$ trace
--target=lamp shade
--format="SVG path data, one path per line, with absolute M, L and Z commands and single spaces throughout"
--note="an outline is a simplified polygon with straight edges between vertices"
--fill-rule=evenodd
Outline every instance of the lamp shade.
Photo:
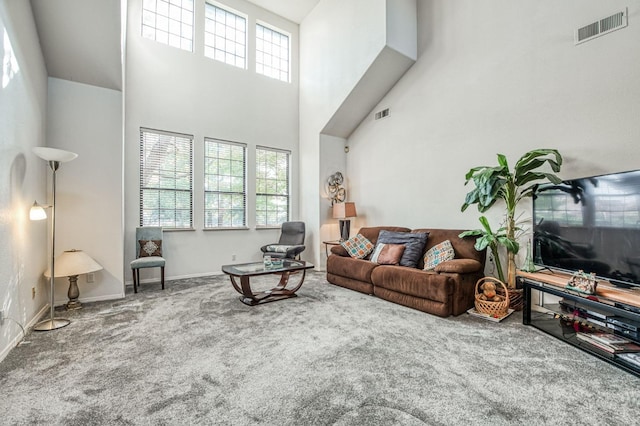
M 46 147 L 35 147 L 31 150 L 39 157 L 47 161 L 67 162 L 73 160 L 78 157 L 78 154 L 72 152 L 54 148 Z
M 333 205 L 333 219 L 342 219 L 352 217 L 357 217 L 355 202 L 344 202 L 342 203 L 337 203 Z
M 47 219 L 47 216 L 45 209 L 44 211 L 44 206 L 40 205 L 35 200 L 34 203 L 30 209 L 29 216 L 30 220 L 34 221 Z
M 72 250 L 66 251 L 56 258 L 55 263 L 55 277 L 66 277 L 83 274 L 94 272 L 104 268 L 82 250 Z M 51 274 L 50 269 L 46 269 L 45 276 L 50 278 Z

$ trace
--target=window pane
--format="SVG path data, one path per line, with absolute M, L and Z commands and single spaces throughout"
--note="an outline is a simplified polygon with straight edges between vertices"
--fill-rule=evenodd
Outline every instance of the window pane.
M 193 0 L 180 1 L 152 0 L 144 0 L 143 5 L 142 34 L 143 37 L 154 40 L 158 42 L 189 51 L 193 51 Z
M 205 3 L 205 55 L 211 58 L 237 67 L 244 68 L 246 53 L 246 19 L 222 8 L 208 3 Z
M 192 136 L 141 129 L 140 162 L 140 226 L 161 226 L 169 228 L 192 228 Z
M 242 227 L 246 226 L 245 218 L 246 192 L 246 145 L 214 139 L 205 138 L 205 228 L 230 227 Z
M 256 23 L 256 72 L 261 74 L 287 82 L 289 82 L 289 37 L 285 34 L 271 29 Z
M 290 153 L 288 152 L 264 148 L 256 148 L 256 222 L 257 226 L 277 226 L 289 219 L 289 169 Z

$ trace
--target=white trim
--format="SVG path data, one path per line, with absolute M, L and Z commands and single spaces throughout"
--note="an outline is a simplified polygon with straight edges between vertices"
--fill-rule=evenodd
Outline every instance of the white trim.
M 185 279 L 194 278 L 223 275 L 224 274 L 221 270 L 219 271 L 209 272 L 192 274 L 182 275 L 177 276 L 165 277 L 165 282 L 178 280 Z M 160 277 L 140 280 L 140 284 L 156 283 L 160 283 Z M 126 286 L 132 286 L 134 281 L 130 280 L 126 280 L 125 283 Z
M 6 328 L 6 324 L 12 324 L 16 326 L 15 328 L 18 329 L 18 334 L 14 338 L 10 339 L 7 345 L 0 353 L 0 362 L 2 362 L 12 349 L 14 349 L 23 338 L 22 331 L 14 322 L 14 320 L 5 319 L 4 323 Z M 45 314 L 45 312 L 49 311 L 49 304 L 46 304 L 27 324 L 23 326 L 25 330 L 25 333 L 37 323 L 41 316 Z

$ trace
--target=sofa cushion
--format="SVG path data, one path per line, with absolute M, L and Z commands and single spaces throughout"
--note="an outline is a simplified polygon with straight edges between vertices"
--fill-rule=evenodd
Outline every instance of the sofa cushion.
M 374 246 L 367 238 L 362 235 L 358 233 L 357 235 L 353 237 L 348 240 L 341 242 L 341 246 L 344 247 L 350 256 L 357 259 L 362 259 L 368 255 L 374 250 Z
M 434 269 L 437 265 L 448 260 L 451 260 L 455 258 L 455 252 L 451 244 L 450 240 L 446 240 L 442 242 L 431 248 L 425 253 L 424 260 L 424 270 L 430 270 Z
M 405 246 L 401 244 L 396 244 L 378 243 L 371 256 L 370 261 L 379 264 L 397 265 L 399 262 L 405 250 Z
M 374 269 L 371 276 L 374 287 L 380 287 L 400 293 L 423 298 L 447 304 L 454 289 L 454 284 L 450 277 L 446 275 L 433 272 L 399 266 L 381 265 Z
M 350 279 L 367 283 L 371 283 L 371 274 L 374 269 L 380 267 L 378 264 L 365 260 L 339 256 L 330 256 L 327 260 L 327 273 L 336 276 L 345 277 Z
M 425 246 L 429 233 L 427 232 L 422 233 L 404 232 L 390 232 L 392 231 L 381 230 L 378 237 L 378 243 L 403 244 L 405 249 L 399 264 L 406 267 L 416 268 L 423 255 Z

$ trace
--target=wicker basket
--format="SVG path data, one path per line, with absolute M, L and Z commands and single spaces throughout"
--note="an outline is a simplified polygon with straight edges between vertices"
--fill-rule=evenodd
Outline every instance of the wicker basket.
M 484 277 L 477 281 L 475 291 L 475 307 L 477 311 L 495 317 L 502 317 L 508 313 L 509 305 L 509 293 L 506 285 L 498 279 L 491 277 Z M 504 300 L 499 302 L 489 301 L 480 299 L 480 294 L 482 294 L 480 287 L 487 282 L 493 282 L 496 286 L 496 294 L 502 296 Z

